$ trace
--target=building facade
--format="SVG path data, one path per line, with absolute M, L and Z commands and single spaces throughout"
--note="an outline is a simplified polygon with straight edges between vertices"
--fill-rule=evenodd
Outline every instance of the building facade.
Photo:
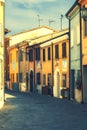
M 32 48 L 32 41 L 36 42 L 34 44 L 36 43 L 37 39 L 37 38 L 44 36 L 49 34 L 50 35 L 55 32 L 56 32 L 56 31 L 50 28 L 43 26 L 38 28 L 37 28 L 23 32 L 4 38 L 6 39 L 8 38 L 9 40 L 8 41 L 9 47 L 7 49 L 9 53 L 9 72 L 8 70 L 9 74 L 10 84 L 10 89 L 14 89 L 18 90 L 21 89 L 21 92 L 23 87 L 23 91 L 29 90 L 29 87 L 26 87 L 30 84 L 28 82 L 29 80 L 29 75 L 28 71 L 29 71 L 28 65 L 29 60 L 27 60 L 27 58 L 29 54 L 28 49 L 27 49 L 30 43 Z M 33 40 L 35 40 L 36 38 L 36 41 Z
M 4 103 L 4 0 L 0 0 L 0 107 L 1 109 Z
M 87 0 L 78 0 L 79 5 L 80 3 L 81 17 L 81 35 L 82 49 L 82 82 L 83 92 L 82 90 L 83 94 L 82 92 L 83 97 L 81 98 L 83 98 L 83 102 L 86 103 L 87 103 L 87 84 L 86 86 L 87 82 L 86 80 L 87 78 L 87 43 L 86 45 L 87 41 Z
M 59 32 L 58 31 L 58 36 L 55 38 L 40 45 L 41 47 L 41 54 L 42 58 L 41 62 L 42 70 L 42 90 L 43 90 L 50 95 L 53 95 L 55 97 L 60 98 L 65 96 L 62 94 L 62 89 L 63 91 L 68 89 L 69 87 L 69 68 L 68 70 L 69 64 L 69 47 L 68 30 L 63 30 Z
M 61 93 L 62 90 L 67 90 L 69 87 L 69 44 L 69 39 L 68 35 L 69 31 L 67 29 L 59 32 L 55 32 L 34 38 L 30 41 L 31 40 L 27 39 L 19 43 L 9 47 L 9 65 L 10 85 L 10 89 L 13 89 L 17 91 L 17 90 L 30 92 L 42 94 L 45 94 L 53 96 L 60 98 L 63 96 Z
M 70 65 L 69 69 L 70 67 L 70 98 L 77 101 L 78 102 L 82 102 L 80 103 L 87 102 L 87 93 L 86 80 L 87 76 L 86 71 L 87 73 L 87 69 L 86 64 L 87 66 L 86 60 L 87 56 L 86 55 L 86 50 L 87 52 L 86 47 L 87 37 L 86 33 L 87 29 L 87 23 L 86 19 L 87 15 L 84 19 L 84 15 L 86 15 L 87 14 L 87 10 L 86 6 L 87 2 L 86 0 L 77 0 L 67 13 L 66 15 L 69 20 L 69 25 L 70 31 L 69 29 L 70 35 L 70 48 L 69 46 L 70 52 L 70 57 L 69 59 Z M 83 12 L 85 9 L 85 13 Z M 83 8 L 84 6 L 84 10 Z

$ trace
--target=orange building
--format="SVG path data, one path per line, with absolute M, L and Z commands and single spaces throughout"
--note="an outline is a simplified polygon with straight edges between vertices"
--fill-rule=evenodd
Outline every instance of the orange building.
M 69 46 L 68 31 L 67 29 L 59 32 L 55 31 L 54 33 L 54 31 L 48 34 L 28 39 L 27 37 L 25 40 L 10 46 L 9 49 L 9 63 L 10 83 L 10 89 L 12 89 L 16 90 L 32 92 L 42 94 L 48 94 L 57 97 L 61 97 L 65 95 L 61 94 L 61 90 L 66 91 L 69 86 L 69 65 L 68 67 L 69 61 Z
M 82 81 L 83 85 L 82 94 L 83 98 L 82 96 L 83 100 L 83 102 L 86 102 L 87 104 L 87 0 L 78 0 L 79 5 L 80 3 L 81 11 L 81 35 L 82 49 Z
M 9 72 L 8 70 L 9 74 L 10 84 L 10 89 L 25 91 L 29 91 L 30 90 L 29 79 L 29 66 L 33 64 L 31 63 L 27 63 L 30 61 L 26 59 L 29 57 L 29 53 L 27 48 L 29 48 L 28 45 L 29 47 L 30 43 L 31 45 L 33 40 L 35 43 L 33 43 L 34 45 L 36 42 L 38 37 L 39 38 L 45 36 L 49 34 L 50 35 L 57 32 L 57 31 L 48 27 L 44 26 L 41 27 L 33 29 L 23 32 L 16 34 L 10 36 L 5 38 L 6 43 L 7 45 L 7 41 L 9 46 L 10 47 L 6 48 L 8 52 L 9 56 Z M 49 39 L 49 37 L 46 38 Z M 44 40 L 43 37 L 42 40 Z M 38 62 L 34 63 L 37 64 L 37 63 Z M 35 77 L 34 80 L 35 82 Z M 35 50 L 37 50 L 36 48 Z M 36 38 L 36 41 L 35 40 Z M 6 56 L 7 58 L 7 55 Z
M 42 59 L 41 63 L 42 69 L 42 86 L 43 86 L 42 90 L 49 94 L 60 98 L 61 96 L 61 90 L 67 90 L 68 87 L 69 89 L 69 47 L 68 30 L 63 30 L 59 32 L 58 32 L 57 36 L 48 41 L 43 43 L 43 44 L 40 45 L 41 49 L 41 53 Z

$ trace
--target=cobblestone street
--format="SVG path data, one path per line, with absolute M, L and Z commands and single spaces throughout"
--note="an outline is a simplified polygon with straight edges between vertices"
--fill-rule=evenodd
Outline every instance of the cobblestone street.
M 80 104 L 70 101 L 63 99 L 59 99 L 44 95 L 31 94 L 27 93 L 28 94 L 22 93 L 10 92 L 8 91 L 5 95 L 6 100 L 5 104 L 3 108 L 0 112 L 0 130 L 87 130 L 87 105 L 85 104 Z

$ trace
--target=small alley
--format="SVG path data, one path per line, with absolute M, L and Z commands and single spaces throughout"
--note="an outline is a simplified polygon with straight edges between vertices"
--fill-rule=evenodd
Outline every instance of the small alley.
M 84 105 L 75 102 L 64 99 L 60 99 L 56 98 L 46 95 L 41 95 L 30 93 L 18 93 L 11 91 L 7 90 L 5 94 L 5 104 L 3 108 L 0 112 L 0 130 L 40 130 L 86 130 L 87 128 L 87 104 L 82 104 Z

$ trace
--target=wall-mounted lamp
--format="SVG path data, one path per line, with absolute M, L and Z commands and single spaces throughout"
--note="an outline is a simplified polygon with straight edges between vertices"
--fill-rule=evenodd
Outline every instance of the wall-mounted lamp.
M 85 7 L 81 9 L 81 16 L 85 21 L 87 18 L 87 7 L 86 9 Z

